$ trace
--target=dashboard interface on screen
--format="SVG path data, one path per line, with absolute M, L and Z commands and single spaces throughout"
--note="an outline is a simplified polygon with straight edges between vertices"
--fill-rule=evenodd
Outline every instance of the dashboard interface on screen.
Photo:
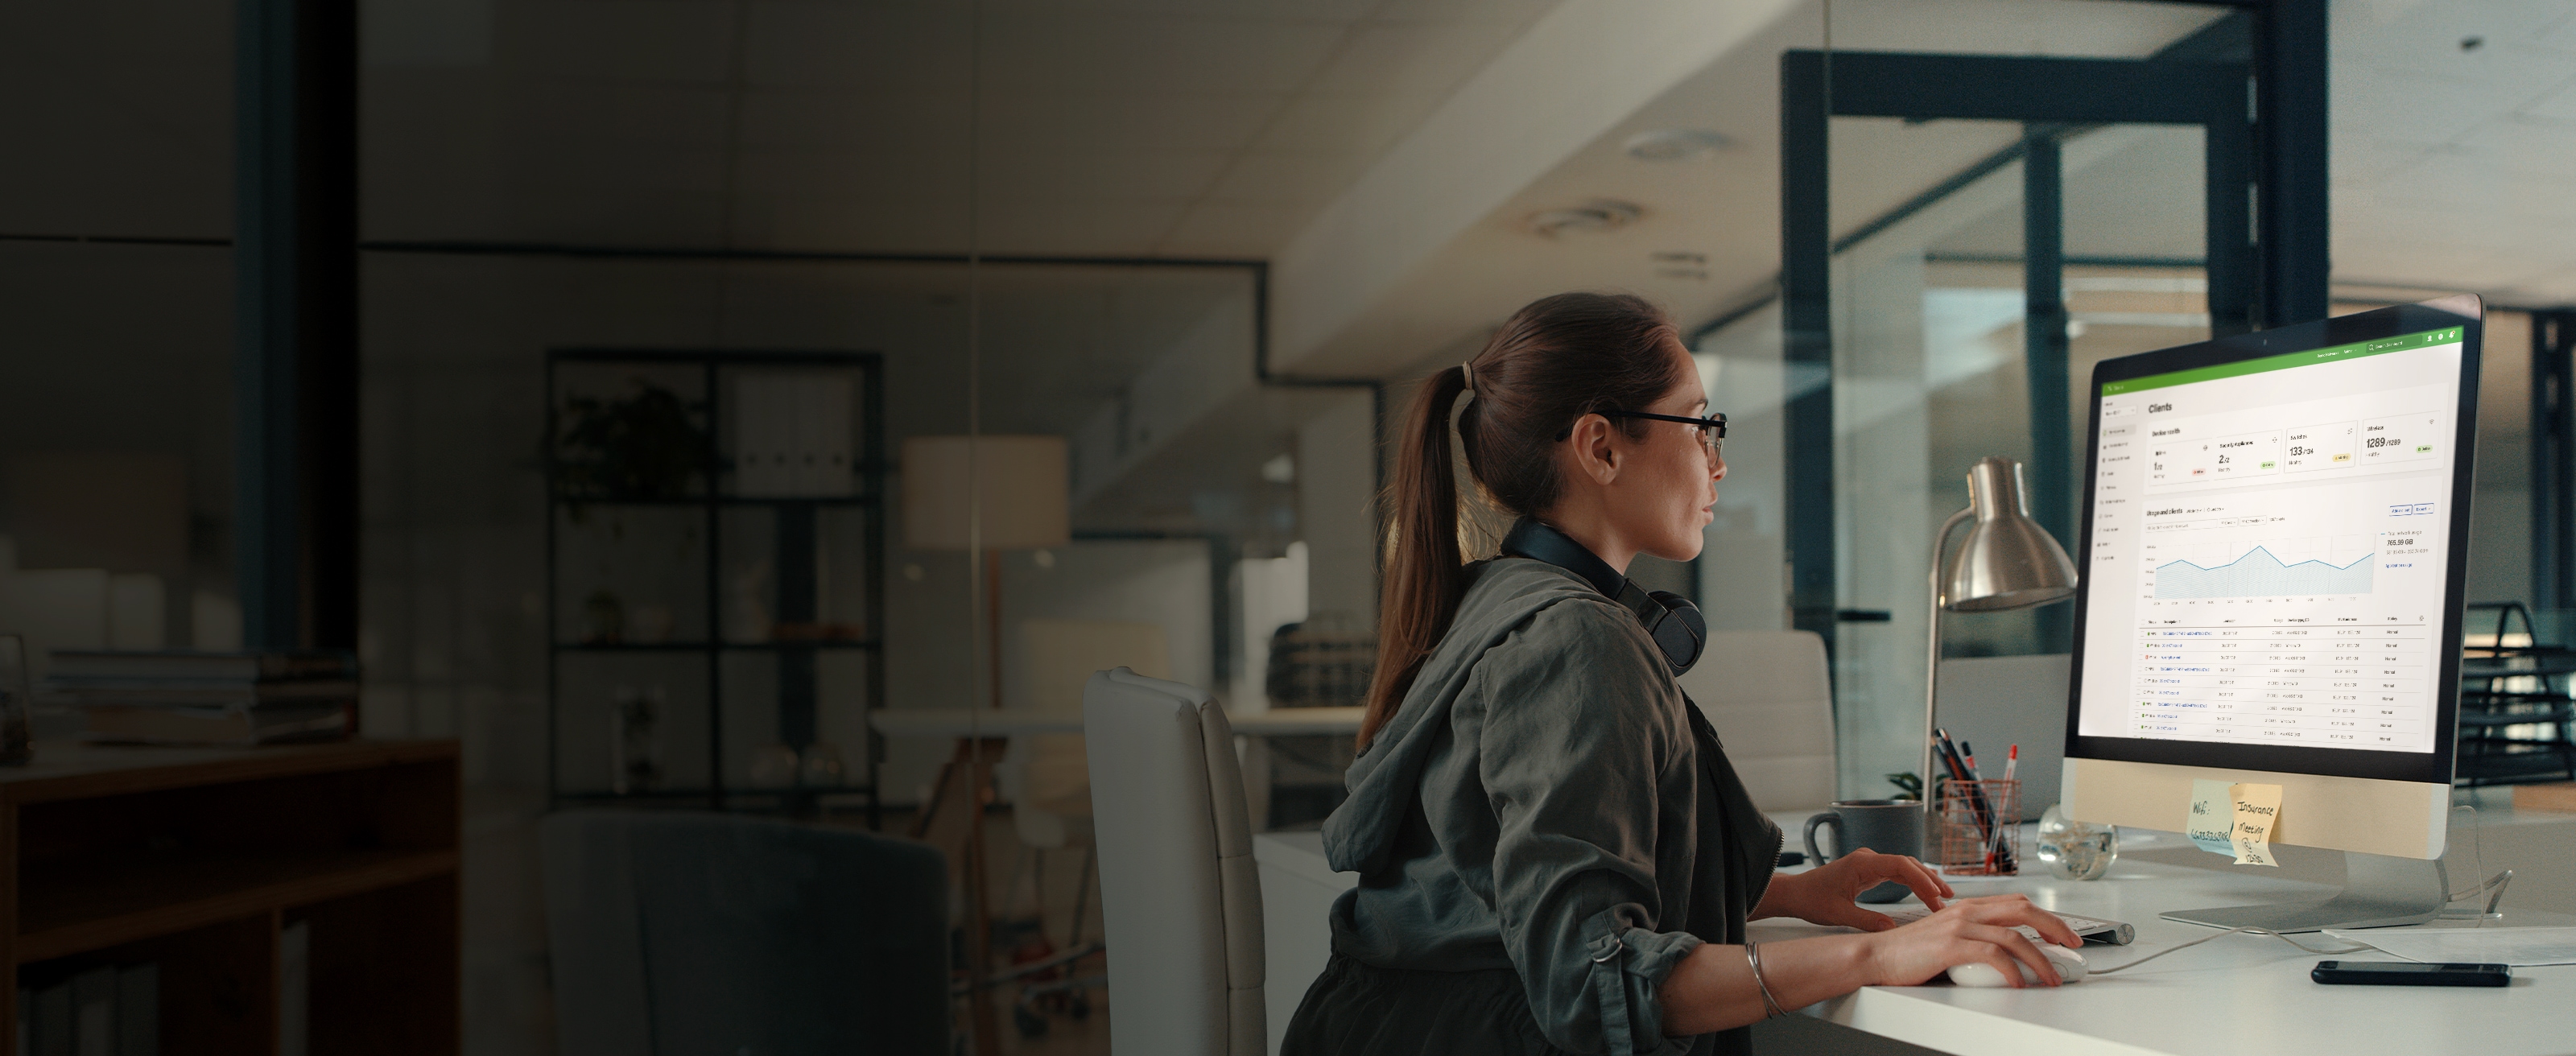
M 2452 328 L 2101 384 L 2099 394 L 2079 734 L 2087 736 L 2425 752 L 2436 749 L 2436 700 L 2453 482 L 2463 330 Z

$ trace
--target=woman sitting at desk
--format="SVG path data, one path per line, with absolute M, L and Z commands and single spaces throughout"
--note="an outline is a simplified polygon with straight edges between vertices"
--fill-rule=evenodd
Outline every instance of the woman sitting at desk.
M 2016 895 L 1950 900 L 1951 888 L 1914 858 L 1856 851 L 1806 874 L 1773 875 L 1782 835 L 1751 803 L 1704 718 L 1685 704 L 1673 674 L 1698 654 L 1697 615 L 1628 584 L 1623 571 L 1638 552 L 1681 561 L 1697 556 L 1724 465 L 1695 366 L 1668 319 L 1636 296 L 1565 294 L 1526 306 L 1469 363 L 1438 372 L 1416 391 L 1404 428 L 1380 627 L 1380 657 L 1345 801 L 1323 830 L 1331 865 L 1362 877 L 1332 908 L 1333 958 L 1291 1019 L 1283 1054 L 1707 1052 L 1746 1047 L 1738 1027 L 1870 984 L 1918 984 L 1956 964 L 1985 962 L 2016 983 L 2015 959 L 2054 986 L 2056 972 L 2012 927 L 2026 925 L 2071 948 L 2081 943 L 2061 922 Z M 1494 560 L 1465 564 L 1448 434 L 1454 407 L 1469 471 L 1490 501 L 1522 517 Z M 1935 913 L 1904 928 L 1854 902 L 1859 892 L 1889 879 L 1910 886 Z M 1748 944 L 1745 921 L 1780 915 L 1865 933 Z

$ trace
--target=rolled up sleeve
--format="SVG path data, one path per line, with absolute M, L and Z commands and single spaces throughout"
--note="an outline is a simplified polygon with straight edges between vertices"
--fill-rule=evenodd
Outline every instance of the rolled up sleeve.
M 1678 962 L 1704 943 L 1688 932 L 1660 929 L 1669 919 L 1657 883 L 1658 843 L 1684 819 L 1664 817 L 1663 794 L 1669 775 L 1690 758 L 1679 696 L 1650 646 L 1625 614 L 1604 604 L 1570 601 L 1547 607 L 1479 664 L 1475 692 L 1483 696 L 1479 773 L 1498 819 L 1493 882 L 1503 944 L 1523 980 L 1536 1022 L 1551 1043 L 1568 1051 L 1612 1055 L 1680 1050 L 1681 1043 L 1663 1036 L 1658 989 Z

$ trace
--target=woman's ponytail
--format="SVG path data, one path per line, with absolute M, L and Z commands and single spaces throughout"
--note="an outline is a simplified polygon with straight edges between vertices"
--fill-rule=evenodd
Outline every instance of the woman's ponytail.
M 1643 408 L 1693 378 L 1690 361 L 1671 352 L 1680 344 L 1672 322 L 1650 303 L 1633 295 L 1572 293 L 1540 299 L 1517 312 L 1467 364 L 1436 372 L 1418 388 L 1407 413 L 1390 493 L 1376 669 L 1366 698 L 1358 745 L 1363 749 L 1396 711 L 1456 616 L 1468 579 L 1460 547 L 1461 495 L 1452 468 L 1449 421 L 1462 391 L 1472 400 L 1459 421 L 1465 465 L 1496 512 L 1537 517 L 1553 507 L 1562 491 L 1556 447 L 1577 419 L 1598 410 Z M 1626 419 L 1621 425 L 1632 438 L 1642 435 L 1642 423 Z
M 1439 370 L 1416 390 L 1406 417 L 1390 495 L 1388 558 L 1384 571 L 1376 667 L 1365 703 L 1358 744 L 1362 751 L 1401 703 L 1427 657 L 1448 629 L 1464 588 L 1465 575 L 1459 541 L 1459 502 L 1449 440 L 1451 415 L 1460 394 L 1467 389 L 1467 366 Z

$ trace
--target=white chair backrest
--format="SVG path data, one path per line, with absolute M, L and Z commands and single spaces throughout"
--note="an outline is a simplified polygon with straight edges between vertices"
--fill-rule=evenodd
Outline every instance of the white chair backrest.
M 1263 916 L 1243 787 L 1230 728 L 1221 706 L 1202 690 L 1117 669 L 1095 673 L 1083 691 L 1084 716 L 1111 990 L 1117 1007 L 1111 1022 L 1112 1051 L 1120 1056 L 1261 1056 L 1265 1048 Z
M 1836 799 L 1837 773 L 1830 676 L 1822 638 L 1807 631 L 1712 631 L 1702 658 L 1678 681 L 1702 709 L 1725 746 L 1727 756 L 1755 803 L 1764 810 L 1794 810 L 1822 806 Z

